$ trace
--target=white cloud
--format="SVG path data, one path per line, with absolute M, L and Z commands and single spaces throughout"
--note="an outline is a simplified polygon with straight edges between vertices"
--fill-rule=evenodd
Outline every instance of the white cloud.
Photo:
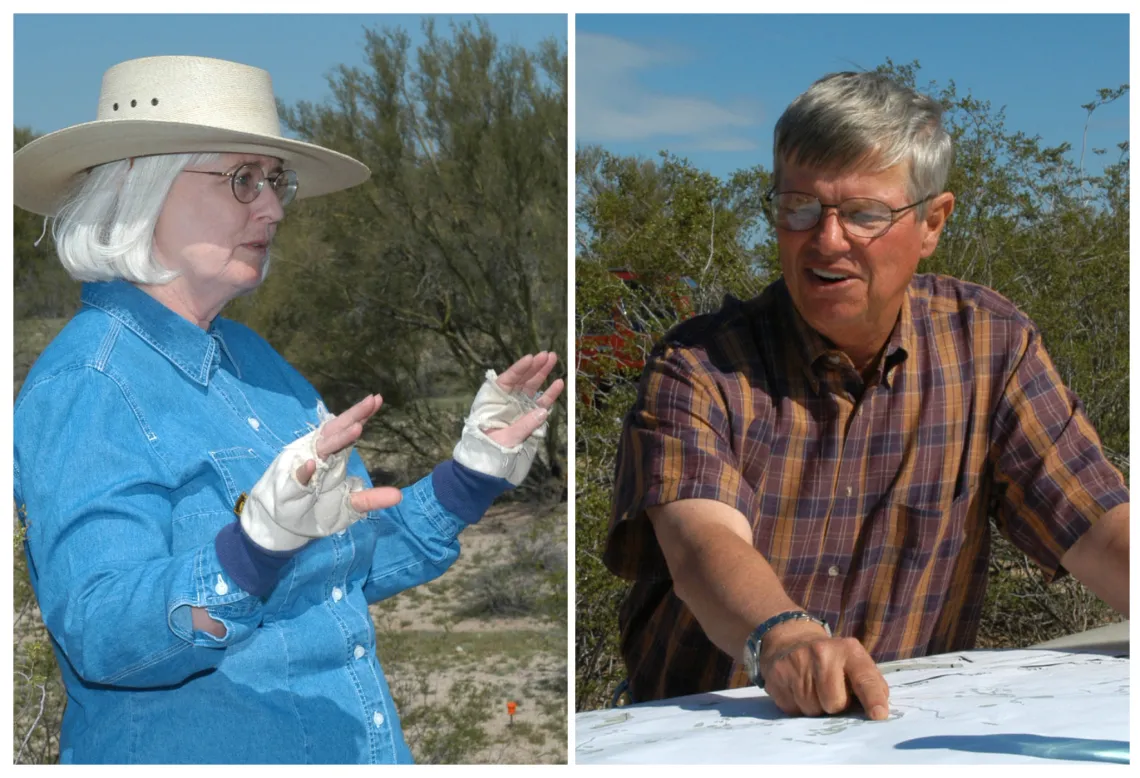
M 663 64 L 673 65 L 692 57 L 684 50 L 668 44 L 652 48 L 608 35 L 580 32 L 576 37 L 576 115 L 578 140 L 584 143 L 646 140 L 657 137 L 677 138 L 674 148 L 713 150 L 750 150 L 757 147 L 755 141 L 741 136 L 740 130 L 757 127 L 761 119 L 760 107 L 752 101 L 737 101 L 731 104 L 723 104 L 701 96 L 672 95 L 653 91 L 639 82 L 638 73 Z

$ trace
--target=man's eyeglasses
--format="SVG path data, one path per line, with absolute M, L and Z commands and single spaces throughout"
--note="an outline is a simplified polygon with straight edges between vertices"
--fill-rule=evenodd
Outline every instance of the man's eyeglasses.
M 260 194 L 267 181 L 283 208 L 295 198 L 298 186 L 297 173 L 292 170 L 283 170 L 271 176 L 266 176 L 261 167 L 253 163 L 247 163 L 230 173 L 223 173 L 211 171 L 185 170 L 182 172 L 200 173 L 231 178 L 231 187 L 234 197 L 243 204 L 253 203 Z
M 765 198 L 768 205 L 766 212 L 771 221 L 779 228 L 794 231 L 806 231 L 815 228 L 820 221 L 825 208 L 835 208 L 841 225 L 849 235 L 864 238 L 876 238 L 887 232 L 902 213 L 930 200 L 936 195 L 930 195 L 908 205 L 892 209 L 889 205 L 873 199 L 861 198 L 851 198 L 836 204 L 825 204 L 813 195 L 797 192 L 779 192 L 769 191 Z

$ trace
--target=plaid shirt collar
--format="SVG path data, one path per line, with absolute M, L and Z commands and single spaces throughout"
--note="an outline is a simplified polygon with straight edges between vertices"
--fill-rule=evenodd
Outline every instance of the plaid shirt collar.
M 793 324 L 798 354 L 804 374 L 814 392 L 820 392 L 819 378 L 822 373 L 844 366 L 854 371 L 854 366 L 849 357 L 828 340 L 808 325 L 799 312 L 787 291 L 785 285 L 782 291 L 783 305 Z M 891 372 L 916 349 L 916 334 L 912 310 L 912 287 L 908 285 L 896 323 L 891 333 L 882 359 L 877 362 L 870 385 L 885 384 L 889 389 Z

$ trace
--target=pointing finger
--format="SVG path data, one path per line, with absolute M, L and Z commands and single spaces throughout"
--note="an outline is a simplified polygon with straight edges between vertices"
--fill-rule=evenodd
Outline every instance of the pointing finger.
M 868 715 L 873 720 L 886 720 L 889 715 L 889 691 L 886 681 L 870 656 L 865 651 L 860 654 L 849 654 L 845 670 L 852 689 Z

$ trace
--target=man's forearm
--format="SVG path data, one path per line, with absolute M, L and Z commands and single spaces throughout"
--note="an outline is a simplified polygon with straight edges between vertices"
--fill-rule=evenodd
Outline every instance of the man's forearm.
M 1129 614 L 1129 557 L 1130 551 L 1129 528 L 1129 504 L 1121 504 L 1108 511 L 1062 556 L 1061 563 L 1078 580 L 1109 605 L 1127 618 Z
M 691 500 L 651 510 L 655 531 L 669 566 L 676 594 L 691 610 L 712 642 L 734 659 L 739 659 L 747 637 L 757 625 L 784 611 L 801 609 L 799 605 L 789 598 L 772 568 L 759 552 L 741 535 L 748 530 L 724 511 L 740 516 L 726 506 L 702 500 Z M 813 622 L 799 621 L 781 625 L 780 631 L 824 634 L 823 629 Z M 697 522 L 686 521 L 696 511 L 718 520 Z

